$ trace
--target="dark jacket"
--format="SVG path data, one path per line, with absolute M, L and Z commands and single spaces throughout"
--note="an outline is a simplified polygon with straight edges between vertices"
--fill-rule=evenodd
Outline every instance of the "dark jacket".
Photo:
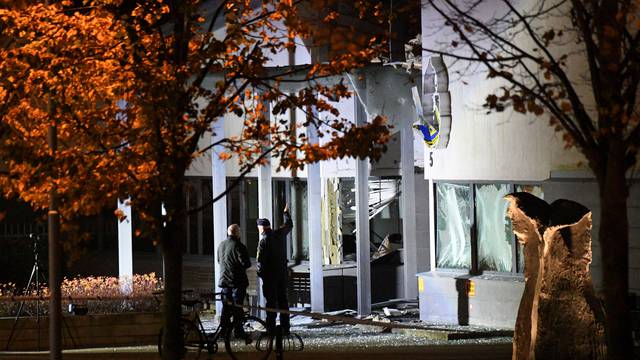
M 246 246 L 237 238 L 229 235 L 227 239 L 220 243 L 217 254 L 220 267 L 220 273 L 218 287 L 240 288 L 248 286 L 248 279 L 245 270 L 252 266 Z
M 287 261 L 286 236 L 291 232 L 293 225 L 290 214 L 286 211 L 283 216 L 284 218 L 284 223 L 279 229 L 270 229 L 260 235 L 257 258 L 257 268 L 258 274 L 263 280 L 286 279 L 287 271 Z

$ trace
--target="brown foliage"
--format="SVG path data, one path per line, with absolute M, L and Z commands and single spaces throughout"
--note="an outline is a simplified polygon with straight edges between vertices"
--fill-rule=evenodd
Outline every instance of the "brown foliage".
M 11 10 L 0 10 L 1 34 L 10 39 L 10 44 L 0 51 L 0 112 L 2 116 L 0 153 L 6 172 L 0 176 L 0 185 L 8 196 L 18 196 L 40 209 L 47 206 L 49 189 L 55 182 L 61 197 L 61 213 L 64 219 L 98 213 L 105 204 L 114 204 L 117 197 L 131 196 L 133 204 L 150 213 L 142 217 L 158 224 L 150 209 L 181 185 L 181 177 L 192 161 L 207 149 L 198 149 L 198 139 L 208 133 L 217 119 L 227 113 L 235 113 L 244 119 L 244 130 L 240 137 L 223 139 L 223 144 L 229 149 L 222 156 L 236 155 L 243 168 L 254 166 L 268 140 L 274 154 L 282 158 L 281 166 L 296 169 L 310 162 L 346 156 L 378 158 L 384 149 L 388 133 L 383 119 L 377 119 L 365 127 L 356 128 L 340 117 L 330 124 L 314 116 L 304 126 L 314 126 L 331 139 L 322 145 L 309 145 L 306 137 L 291 138 L 288 124 L 267 122 L 267 102 L 276 114 L 295 106 L 304 109 L 314 105 L 320 113 L 327 112 L 338 115 L 331 103 L 321 99 L 337 100 L 351 95 L 344 85 L 326 85 L 314 80 L 343 73 L 366 64 L 383 50 L 381 37 L 360 31 L 350 38 L 335 39 L 336 32 L 321 35 L 316 29 L 339 28 L 354 30 L 345 13 L 362 23 L 379 24 L 380 6 L 365 7 L 362 1 L 351 7 L 338 9 L 337 2 L 328 1 L 328 11 L 318 11 L 316 2 L 265 1 L 255 8 L 248 1 L 225 1 L 212 11 L 199 1 L 186 1 L 172 7 L 162 1 L 128 2 L 100 0 L 89 2 L 79 9 L 65 2 L 48 6 L 42 4 Z M 270 53 L 292 48 L 299 39 L 321 46 L 331 43 L 332 54 L 326 61 L 276 73 L 266 67 Z M 283 93 L 278 85 L 293 74 L 309 84 L 294 94 Z M 46 135 L 50 125 L 57 125 L 59 150 L 53 157 L 47 150 Z M 224 37 L 214 35 L 215 29 L 225 29 Z M 54 110 L 47 112 L 47 99 L 51 99 Z M 321 14 L 321 18 L 303 15 L 299 12 Z M 216 75 L 213 86 L 206 81 Z

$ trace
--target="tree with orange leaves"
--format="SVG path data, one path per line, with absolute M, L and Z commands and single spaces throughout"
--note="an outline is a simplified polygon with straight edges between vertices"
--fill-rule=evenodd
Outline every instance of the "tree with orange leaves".
M 18 196 L 39 210 L 48 207 L 47 195 L 53 186 L 58 193 L 63 223 L 79 215 L 94 214 L 120 197 L 129 196 L 149 232 L 163 251 L 166 277 L 163 307 L 166 331 L 163 358 L 176 359 L 182 356 L 181 314 L 182 240 L 187 210 L 183 193 L 186 171 L 194 159 L 208 149 L 198 148 L 199 139 L 211 133 L 214 122 L 226 113 L 235 113 L 245 121 L 241 136 L 224 138 L 218 143 L 237 156 L 243 171 L 264 162 L 266 153 L 279 157 L 281 167 L 296 169 L 313 162 L 345 156 L 378 158 L 384 150 L 389 133 L 383 118 L 377 117 L 359 128 L 340 116 L 330 122 L 310 113 L 302 125 L 315 128 L 328 140 L 321 145 L 310 143 L 305 135 L 292 136 L 291 125 L 270 122 L 269 103 L 275 116 L 293 108 L 338 114 L 331 102 L 351 95 L 340 80 L 329 85 L 323 80 L 364 66 L 383 51 L 384 43 L 380 37 L 381 7 L 362 1 L 339 5 L 337 1 L 279 1 L 217 0 L 149 1 L 97 0 L 82 2 L 63 1 L 52 5 L 34 4 L 15 10 L 0 10 L 3 45 L 0 54 L 0 158 L 3 162 L 0 184 L 6 196 Z M 293 48 L 299 39 L 326 51 L 322 62 L 278 69 L 267 68 L 270 54 Z M 48 127 L 55 126 L 58 132 L 58 150 L 53 157 L 45 145 Z M 280 84 L 293 81 L 304 83 L 296 93 L 284 93 Z M 350 34 L 337 43 L 335 33 Z

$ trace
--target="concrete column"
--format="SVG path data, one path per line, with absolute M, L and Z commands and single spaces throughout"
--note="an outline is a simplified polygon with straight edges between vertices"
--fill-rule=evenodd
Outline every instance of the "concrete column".
M 307 180 L 308 189 L 307 200 L 308 200 L 307 209 L 309 237 L 309 260 L 310 274 L 311 308 L 312 312 L 324 312 L 323 252 L 322 243 L 322 231 L 320 217 L 321 219 L 321 183 L 320 164 L 318 162 L 308 165 Z M 318 144 L 318 132 L 315 126 L 311 125 L 307 127 L 307 136 L 310 144 Z M 312 110 L 313 116 L 318 116 L 315 106 Z
M 268 218 L 272 224 L 273 223 L 272 210 L 273 205 L 272 192 L 272 183 L 271 164 L 267 162 L 267 164 L 259 167 L 258 176 L 258 196 L 259 218 Z M 256 226 L 256 224 L 248 224 L 248 226 Z M 270 155 L 268 158 L 270 162 Z
M 220 243 L 226 239 L 227 221 L 227 206 L 226 195 L 213 204 L 213 228 L 214 238 L 204 240 L 214 242 L 213 250 L 214 258 L 214 281 L 215 285 L 214 292 L 218 292 L 218 279 L 220 271 L 217 255 L 217 250 Z M 212 193 L 214 198 L 226 190 L 226 170 L 224 161 L 220 159 L 218 155 L 224 148 L 219 145 L 212 148 Z M 213 129 L 214 133 L 212 137 L 212 143 L 217 142 L 225 137 L 224 118 L 220 117 L 215 124 Z M 222 303 L 216 302 L 216 313 L 220 314 L 222 307 Z M 203 199 L 206 201 L 209 199 Z
M 412 124 L 414 119 L 409 118 L 402 122 L 401 135 L 401 167 L 402 205 L 403 217 L 402 221 L 403 233 L 403 251 L 404 273 L 404 295 L 406 299 L 417 299 L 417 249 L 416 226 L 415 184 L 414 163 L 414 157 L 413 134 Z
M 368 181 L 369 173 L 369 167 L 368 160 L 356 160 L 356 176 L 355 180 L 356 196 L 356 242 L 357 264 L 357 309 L 359 315 L 369 315 L 371 312 L 371 285 L 370 262 L 370 237 L 368 209 L 369 195 Z M 355 119 L 358 126 L 364 125 L 368 121 L 363 102 L 366 104 L 366 86 L 360 86 L 360 92 L 355 99 Z M 364 85 L 364 81 L 360 84 Z
M 266 161 L 265 165 L 260 166 L 258 170 L 258 196 L 259 218 L 268 218 L 273 225 L 272 209 L 273 207 L 273 202 L 272 195 L 273 197 L 272 180 L 271 156 L 270 154 L 266 156 Z M 269 120 L 271 119 L 270 108 L 270 104 L 266 105 L 268 113 L 267 115 Z M 255 224 L 249 224 L 249 226 L 255 226 Z
M 132 211 L 128 198 L 122 203 L 119 199 L 117 205 L 118 209 L 122 210 L 126 217 L 125 220 L 118 222 L 118 262 L 120 283 L 122 291 L 127 294 L 131 293 L 132 289 L 131 284 L 133 272 L 132 236 L 133 235 L 132 226 Z
M 274 220 L 272 215 L 273 201 L 272 196 L 273 192 L 272 187 L 271 155 L 267 155 L 266 160 L 266 164 L 259 167 L 258 172 L 258 208 L 259 218 L 267 218 L 273 224 Z M 262 291 L 262 281 L 258 277 L 257 292 L 260 305 L 264 307 L 266 303 Z M 268 117 L 271 118 L 270 110 L 270 106 L 267 104 Z M 247 224 L 247 226 L 256 226 L 256 224 Z M 261 317 L 264 312 L 260 311 Z

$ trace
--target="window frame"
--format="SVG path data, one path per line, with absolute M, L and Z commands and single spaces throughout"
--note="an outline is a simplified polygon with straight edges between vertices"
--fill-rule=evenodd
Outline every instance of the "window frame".
M 435 261 L 434 270 L 444 272 L 462 273 L 474 275 L 482 275 L 513 276 L 520 277 L 524 276 L 524 269 L 518 269 L 519 254 L 518 249 L 519 244 L 515 234 L 511 230 L 512 258 L 512 271 L 506 272 L 491 270 L 479 270 L 478 243 L 478 231 L 476 195 L 476 186 L 487 185 L 508 185 L 510 194 L 516 191 L 517 186 L 543 186 L 543 182 L 531 181 L 474 181 L 438 180 L 433 182 L 431 193 L 433 197 L 433 212 L 434 216 L 433 220 Z M 471 243 L 471 267 L 467 269 L 461 269 L 441 267 L 438 266 L 438 252 L 437 213 L 438 205 L 437 188 L 438 184 L 449 184 L 470 186 L 469 199 L 471 204 L 470 217 L 471 221 L 469 238 Z
M 438 227 L 437 218 L 437 184 L 450 184 L 470 186 L 470 192 L 471 200 L 475 202 L 475 196 L 472 183 L 464 181 L 444 181 L 434 181 L 432 191 L 434 210 L 434 220 L 433 218 L 434 226 L 434 238 L 435 260 L 435 264 L 434 268 L 439 271 L 464 274 L 474 273 L 470 270 L 474 268 L 474 241 L 473 237 L 475 222 L 475 210 L 470 214 L 471 224 L 470 228 L 471 254 L 471 268 L 469 269 L 452 268 L 438 267 L 438 248 L 437 244 L 438 240 L 437 231 Z

